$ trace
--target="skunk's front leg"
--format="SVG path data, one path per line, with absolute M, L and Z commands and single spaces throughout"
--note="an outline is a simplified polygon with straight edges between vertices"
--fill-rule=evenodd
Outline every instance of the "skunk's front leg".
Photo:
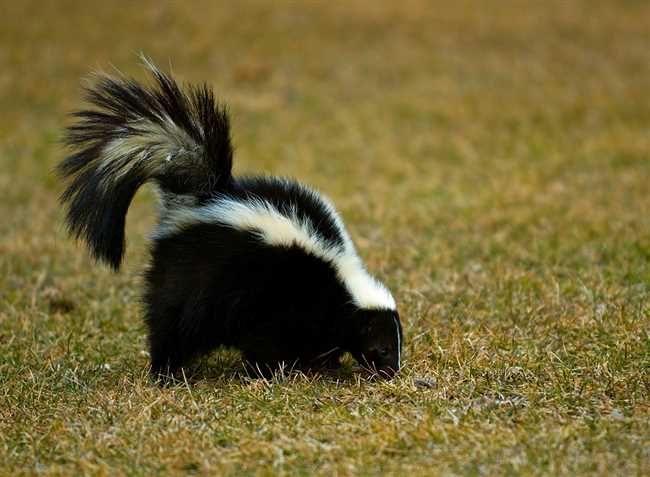
M 324 369 L 339 369 L 341 366 L 340 359 L 342 355 L 342 352 L 335 348 L 312 359 L 309 363 L 309 367 L 317 369 L 319 368 Z
M 340 355 L 336 354 L 338 355 L 329 355 L 323 364 L 323 367 L 329 369 L 337 369 L 341 368 Z

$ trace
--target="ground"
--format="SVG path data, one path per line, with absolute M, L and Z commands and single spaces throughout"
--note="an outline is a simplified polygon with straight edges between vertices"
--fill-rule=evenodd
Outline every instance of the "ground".
M 650 471 L 650 92 L 650 3 L 643 1 L 582 1 L 404 2 L 102 2 L 2 2 L 0 36 L 0 474 L 150 475 L 155 474 L 253 475 L 647 475 Z M 81 105 L 81 81 L 92 70 L 120 71 L 143 79 L 138 52 L 143 51 L 185 81 L 207 81 L 229 105 L 233 120 L 237 172 L 292 175 L 326 193 L 337 205 L 370 269 L 394 291 L 403 318 L 405 341 L 403 373 L 390 382 L 373 382 L 348 359 L 342 371 L 323 375 L 281 374 L 270 380 L 248 378 L 235 352 L 217 353 L 195 364 L 178 384 L 161 389 L 150 381 L 139 299 L 148 232 L 154 221 L 155 197 L 149 188 L 137 196 L 126 225 L 129 244 L 124 270 L 117 275 L 93 263 L 84 248 L 66 236 L 57 197 L 63 187 L 51 171 L 65 153 L 58 141 L 68 113 Z

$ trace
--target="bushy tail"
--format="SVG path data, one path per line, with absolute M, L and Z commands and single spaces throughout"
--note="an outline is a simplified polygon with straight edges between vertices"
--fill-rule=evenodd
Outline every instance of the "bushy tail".
M 182 90 L 173 79 L 145 60 L 155 81 L 153 86 L 146 87 L 133 80 L 100 75 L 94 86 L 87 90 L 87 100 L 93 107 L 72 114 L 79 120 L 67 129 L 66 144 L 75 151 L 58 165 L 58 172 L 68 183 L 60 201 L 67 205 L 67 224 L 72 234 L 86 240 L 94 256 L 118 269 L 124 252 L 124 229 L 127 210 L 138 188 L 148 181 L 154 180 L 166 194 L 187 194 L 202 198 L 227 187 L 231 180 L 232 156 L 228 117 L 225 108 L 216 103 L 212 91 L 205 85 Z

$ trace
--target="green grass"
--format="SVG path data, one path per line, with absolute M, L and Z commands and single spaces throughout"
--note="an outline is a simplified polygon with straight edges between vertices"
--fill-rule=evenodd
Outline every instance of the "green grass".
M 3 2 L 0 30 L 0 474 L 150 475 L 154 473 L 222 475 L 647 475 L 650 471 L 650 33 L 647 1 L 467 2 L 450 2 L 210 2 L 172 3 Z M 399 303 L 406 335 L 404 371 L 392 382 L 370 382 L 352 363 L 336 375 L 279 375 L 272 381 L 247 378 L 236 353 L 217 353 L 187 370 L 187 382 L 161 389 L 148 380 L 145 339 L 138 299 L 148 231 L 154 221 L 152 191 L 139 193 L 128 217 L 129 248 L 124 272 L 116 275 L 92 263 L 83 247 L 66 237 L 56 199 L 63 187 L 50 172 L 64 154 L 57 141 L 69 111 L 80 106 L 80 79 L 96 68 L 118 69 L 143 79 L 136 55 L 142 50 L 186 81 L 208 81 L 230 105 L 237 153 L 236 171 L 291 175 L 324 191 L 337 203 L 369 268 L 392 288 Z

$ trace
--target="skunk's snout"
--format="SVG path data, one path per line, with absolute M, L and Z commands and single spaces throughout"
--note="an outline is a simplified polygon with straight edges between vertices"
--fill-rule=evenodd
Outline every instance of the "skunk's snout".
M 386 367 L 379 368 L 377 374 L 381 377 L 385 379 L 391 379 L 396 375 L 399 370 L 400 369 L 395 369 L 391 366 L 384 366 Z
M 384 379 L 391 379 L 399 372 L 400 366 L 397 356 L 393 357 L 389 356 L 379 356 L 378 353 L 370 352 L 369 353 L 365 353 L 358 357 L 357 361 L 365 368 L 377 376 Z
M 379 377 L 389 379 L 393 377 L 399 372 L 401 365 L 402 331 L 398 313 L 394 310 L 361 310 L 354 315 L 359 330 L 358 339 L 353 345 L 351 351 L 358 363 Z
M 383 378 L 390 379 L 396 375 L 399 372 L 400 366 L 399 360 L 397 356 L 392 356 L 391 355 L 378 358 L 373 364 L 373 368 L 376 370 L 377 374 Z
M 373 372 L 373 374 L 379 378 L 387 380 L 391 379 L 399 372 L 399 368 L 389 365 L 385 365 L 383 366 L 369 366 L 369 370 Z

